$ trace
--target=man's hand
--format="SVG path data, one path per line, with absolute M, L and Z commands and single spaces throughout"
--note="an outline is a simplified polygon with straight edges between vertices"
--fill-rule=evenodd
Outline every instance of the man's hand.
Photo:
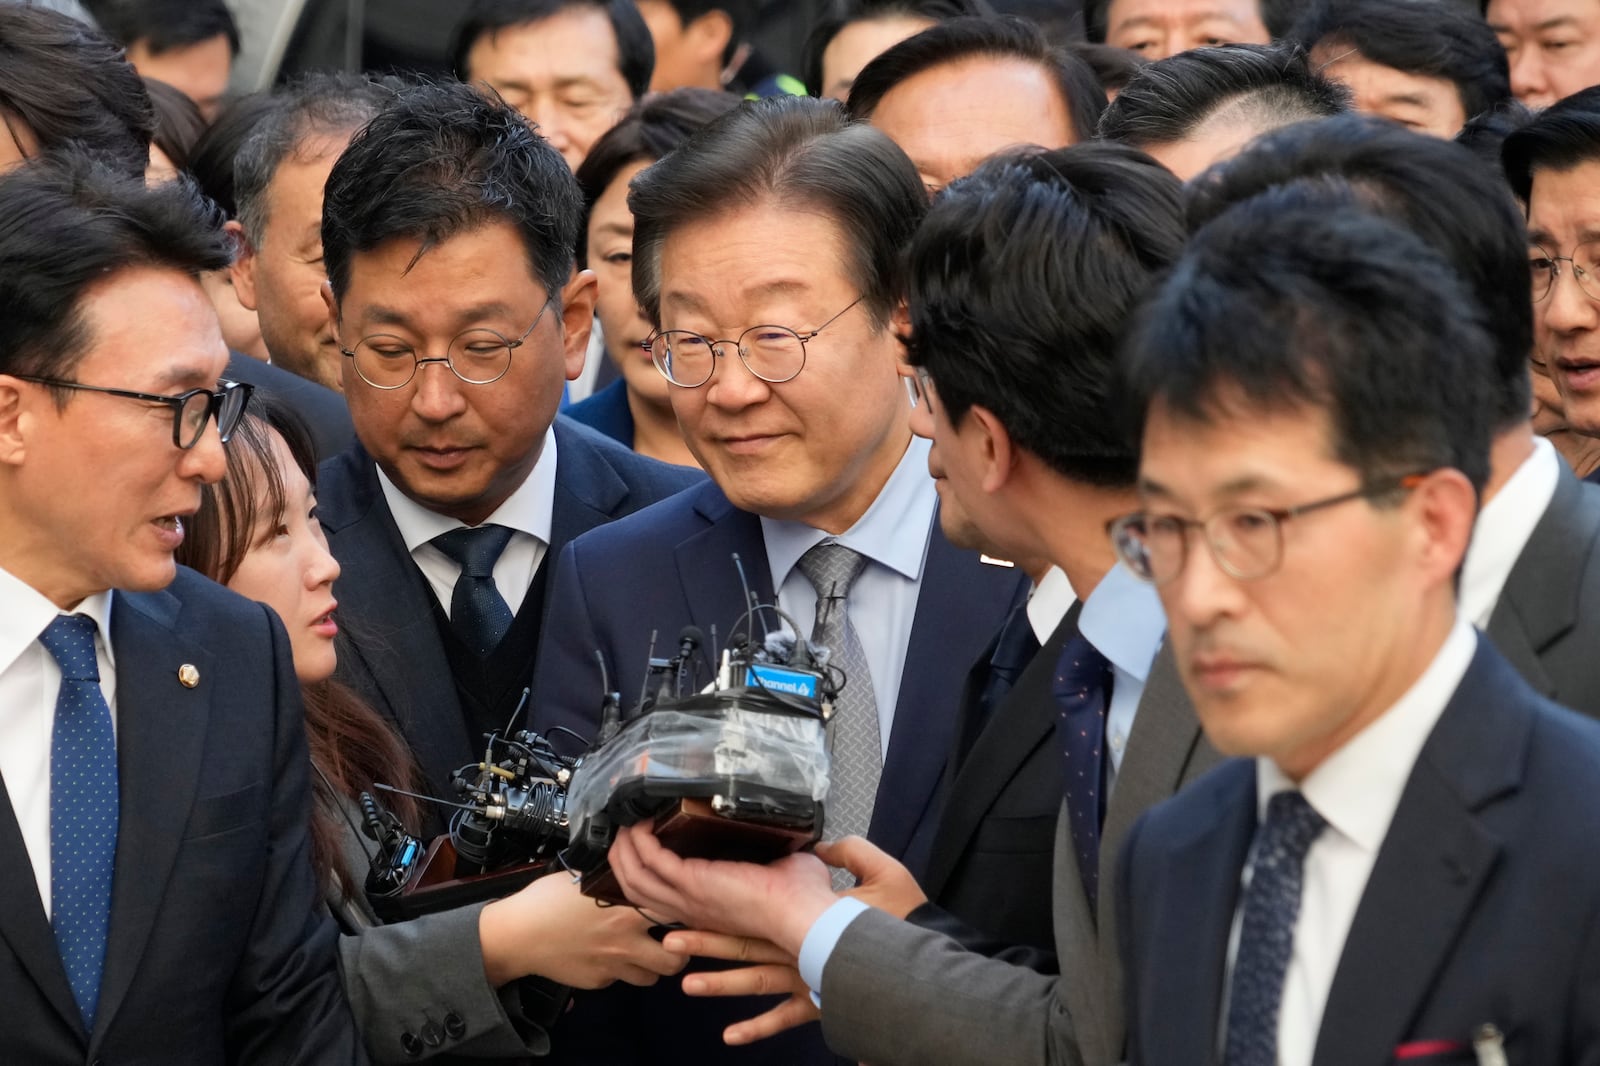
M 914 909 L 927 901 L 927 897 L 909 870 L 896 860 L 862 837 L 850 836 L 831 843 L 818 844 L 814 852 L 828 864 L 846 869 L 856 877 L 860 884 L 844 893 L 902 920 Z
M 806 854 L 789 855 L 768 865 L 682 858 L 661 845 L 646 822 L 620 830 L 609 852 L 609 862 L 629 900 L 649 912 L 692 928 L 768 940 L 790 955 L 797 955 L 806 935 L 817 918 L 834 902 L 826 867 L 816 857 Z
M 495 988 L 522 976 L 536 975 L 579 989 L 598 989 L 620 980 L 645 987 L 682 969 L 688 957 L 667 950 L 647 933 L 653 923 L 627 906 L 606 907 L 582 895 L 570 876 L 561 872 L 540 878 L 511 896 L 486 905 L 480 915 L 479 931 L 487 976 Z
M 752 1043 L 817 1019 L 821 1015 L 797 969 L 795 958 L 765 940 L 696 931 L 674 931 L 667 936 L 663 945 L 674 952 L 752 964 L 736 969 L 687 975 L 683 980 L 684 991 L 691 996 L 739 996 L 787 994 L 788 999 L 763 1014 L 728 1027 L 723 1034 L 724 1043 L 737 1046 Z

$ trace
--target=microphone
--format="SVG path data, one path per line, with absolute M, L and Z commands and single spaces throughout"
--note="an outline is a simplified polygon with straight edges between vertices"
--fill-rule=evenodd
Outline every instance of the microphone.
M 697 673 L 696 653 L 703 643 L 705 638 L 704 631 L 692 624 L 684 627 L 680 632 L 677 665 L 677 680 L 678 694 L 680 698 L 686 690 L 685 682 L 687 678 L 687 690 L 692 692 L 695 687 L 694 683 Z

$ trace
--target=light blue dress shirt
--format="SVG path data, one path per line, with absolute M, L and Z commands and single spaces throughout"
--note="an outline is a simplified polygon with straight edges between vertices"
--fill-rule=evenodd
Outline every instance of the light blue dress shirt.
M 780 608 L 790 615 L 808 638 L 815 622 L 817 591 L 795 565 L 811 547 L 830 539 L 860 553 L 869 561 L 851 588 L 845 607 L 867 660 L 880 721 L 880 737 L 883 753 L 887 752 L 938 496 L 927 465 L 930 442 L 915 437 L 874 502 L 852 527 L 836 537 L 800 522 L 761 518 L 767 557 Z
M 1112 698 L 1106 722 L 1113 776 L 1120 763 L 1152 664 L 1165 634 L 1166 622 L 1160 600 L 1153 587 L 1139 579 L 1118 562 L 1095 587 L 1080 611 L 1079 632 L 1112 663 L 1114 674 Z M 825 911 L 808 932 L 798 958 L 798 969 L 819 1006 L 823 974 L 828 960 L 848 925 L 868 906 L 854 898 L 842 898 Z

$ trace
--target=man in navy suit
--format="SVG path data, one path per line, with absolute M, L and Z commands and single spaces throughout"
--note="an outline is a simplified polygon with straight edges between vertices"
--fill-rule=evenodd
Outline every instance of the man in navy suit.
M 802 631 L 855 664 L 830 730 L 835 755 L 829 833 L 861 832 L 913 870 L 923 867 L 936 820 L 933 797 L 953 736 L 963 677 L 1014 601 L 1022 576 L 955 547 L 941 534 L 926 441 L 913 441 L 894 316 L 901 297 L 900 253 L 926 209 L 926 195 L 908 158 L 875 129 L 849 125 L 833 106 L 809 98 L 760 101 L 723 117 L 636 180 L 629 200 L 636 220 L 634 286 L 655 333 L 653 356 L 672 384 L 671 401 L 687 442 L 714 482 L 579 539 L 561 556 L 548 638 L 540 652 L 534 722 L 594 734 L 603 690 L 597 652 L 618 692 L 638 693 L 653 630 L 673 640 L 686 624 L 729 635 L 747 608 L 745 584 L 762 603 L 777 603 Z M 750 1004 L 710 1005 L 653 995 L 662 1017 L 607 1036 L 651 1040 L 630 1049 L 636 1061 L 656 1061 L 664 1033 L 685 1061 L 808 1061 L 827 1055 L 813 1026 L 791 1035 L 785 1048 L 727 1049 L 719 1041 L 720 1024 L 752 1013 Z
M 363 1060 L 336 968 L 334 936 L 309 865 L 307 754 L 302 711 L 287 636 L 271 613 L 173 565 L 185 518 L 199 507 L 201 486 L 224 476 L 223 439 L 242 414 L 249 387 L 221 381 L 228 351 L 198 275 L 227 266 L 229 247 L 211 205 L 179 183 L 150 188 L 85 156 L 44 157 L 0 182 L 0 458 L 0 1002 L 7 1004 L 0 1061 L 48 1066 L 89 1061 L 185 1063 L 351 1063 Z
M 1179 670 L 1210 741 L 1235 758 L 1148 815 L 1127 835 L 1118 890 L 1131 1062 L 1358 1066 L 1396 1061 L 1600 1062 L 1600 950 L 1592 917 L 1600 907 L 1600 868 L 1591 845 L 1600 822 L 1600 727 L 1541 698 L 1458 608 L 1457 586 L 1499 418 L 1495 344 L 1452 265 L 1410 233 L 1366 212 L 1367 192 L 1325 182 L 1270 191 L 1229 208 L 1198 233 L 1129 341 L 1123 356 L 1133 402 L 1143 415 L 1139 511 L 1112 527 L 1122 560 L 1159 587 Z
M 344 572 L 337 592 L 346 623 L 340 673 L 399 725 L 435 794 L 452 798 L 451 771 L 482 756 L 484 734 L 505 729 L 529 684 L 545 616 L 547 576 L 561 547 L 578 534 L 672 494 L 701 476 L 642 458 L 578 425 L 555 419 L 563 383 L 581 370 L 596 293 L 593 273 L 573 271 L 573 248 L 582 212 L 577 185 L 559 156 L 517 113 L 457 84 L 405 89 L 352 143 L 333 168 L 324 199 L 323 244 L 329 279 L 325 293 L 342 357 L 344 386 L 359 444 L 323 465 L 318 492 L 322 522 Z

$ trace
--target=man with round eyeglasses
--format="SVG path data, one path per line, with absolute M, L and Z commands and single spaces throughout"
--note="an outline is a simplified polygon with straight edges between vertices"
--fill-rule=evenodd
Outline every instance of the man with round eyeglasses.
M 307 1064 L 365 1062 L 339 980 L 331 923 L 320 908 L 309 859 L 307 741 L 287 637 L 277 617 L 173 563 L 188 518 L 226 468 L 223 446 L 245 409 L 251 387 L 221 380 L 229 355 L 200 275 L 226 267 L 232 254 L 215 207 L 181 182 L 150 188 L 88 155 L 58 149 L 0 177 L 0 419 L 0 995 L 17 1014 L 0 1038 L 0 1060 L 55 1065 L 99 1059 Z

